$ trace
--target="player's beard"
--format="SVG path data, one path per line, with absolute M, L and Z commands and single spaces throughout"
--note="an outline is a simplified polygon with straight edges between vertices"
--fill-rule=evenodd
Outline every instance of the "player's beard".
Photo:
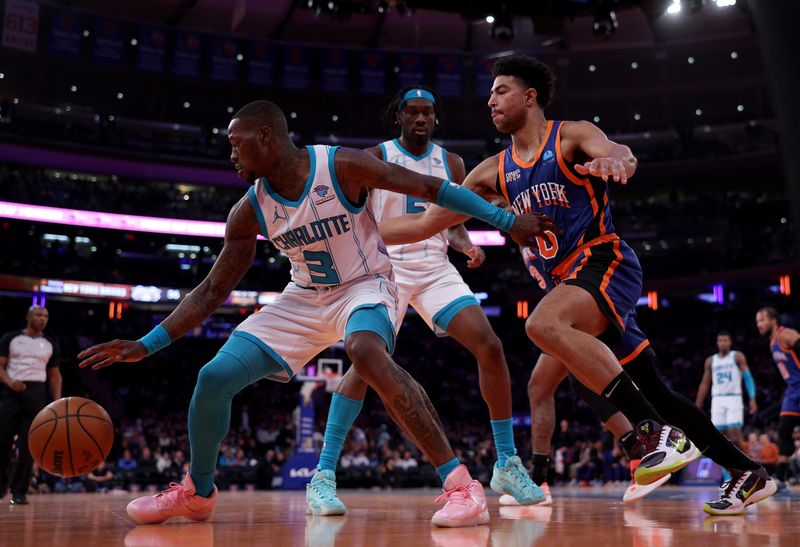
M 406 140 L 411 144 L 416 147 L 424 147 L 429 143 L 430 139 L 430 134 L 420 135 L 412 131 L 411 133 L 406 135 Z

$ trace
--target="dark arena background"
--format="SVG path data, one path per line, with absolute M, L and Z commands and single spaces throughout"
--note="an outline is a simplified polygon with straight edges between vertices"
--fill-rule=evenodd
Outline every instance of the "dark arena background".
M 756 386 L 757 413 L 745 412 L 743 450 L 772 474 L 778 474 L 778 420 L 786 384 L 754 319 L 759 308 L 773 306 L 786 328 L 800 328 L 798 237 L 800 213 L 800 132 L 798 3 L 775 0 L 576 0 L 460 2 L 393 0 L 165 0 L 124 2 L 105 0 L 4 0 L 0 69 L 0 325 L 2 333 L 23 330 L 30 306 L 45 306 L 50 313 L 46 333 L 61 346 L 62 395 L 87 397 L 105 408 L 114 423 L 114 445 L 101 471 L 66 479 L 34 467 L 26 504 L 10 504 L 6 489 L 0 510 L 0 545 L 397 545 L 508 546 L 537 545 L 800 545 L 800 428 L 793 433 L 795 451 L 777 494 L 738 516 L 708 517 L 702 503 L 718 496 L 722 469 L 705 457 L 692 463 L 642 502 L 623 505 L 622 495 L 630 481 L 629 462 L 619 444 L 566 381 L 556 391 L 556 421 L 548 479 L 554 503 L 549 506 L 501 506 L 489 483 L 496 458 L 487 407 L 482 400 L 475 357 L 450 338 L 438 338 L 413 310 L 404 319 L 393 358 L 426 389 L 458 458 L 486 488 L 490 525 L 449 529 L 430 526 L 441 484 L 433 466 L 398 428 L 372 390 L 344 445 L 336 477 L 346 516 L 306 516 L 305 485 L 314 473 L 333 392 L 350 363 L 341 342 L 324 351 L 287 385 L 261 378 L 234 397 L 230 432 L 220 448 L 216 480 L 220 499 L 212 520 L 136 526 L 124 510 L 129 501 L 184 479 L 190 458 L 187 413 L 198 373 L 242 320 L 273 301 L 289 280 L 289 259 L 261 238 L 253 265 L 225 303 L 197 329 L 145 360 L 95 371 L 78 367 L 80 350 L 114 338 L 136 340 L 163 320 L 208 273 L 222 249 L 226 215 L 248 189 L 231 164 L 227 128 L 233 114 L 250 101 L 267 99 L 282 107 L 295 145 L 322 144 L 365 149 L 397 136 L 379 117 L 401 87 L 420 83 L 437 90 L 444 114 L 432 140 L 464 159 L 467 171 L 512 143 L 493 126 L 488 105 L 494 61 L 513 52 L 530 55 L 550 66 L 557 78 L 555 100 L 545 111 L 547 119 L 589 120 L 636 155 L 639 168 L 626 186 L 608 182 L 616 229 L 640 257 L 645 283 L 635 312 L 657 355 L 664 383 L 694 402 L 707 357 L 717 352 L 717 333 L 724 330 L 746 358 Z M 528 379 L 540 353 L 526 334 L 525 321 L 544 295 L 523 264 L 518 247 L 504 234 L 474 218 L 465 225 L 487 256 L 481 268 L 467 268 L 465 255 L 450 249 L 450 258 L 475 294 L 504 346 L 511 379 L 516 452 L 529 467 L 532 453 Z M 26 446 L 16 443 L 0 482 L 5 487 Z

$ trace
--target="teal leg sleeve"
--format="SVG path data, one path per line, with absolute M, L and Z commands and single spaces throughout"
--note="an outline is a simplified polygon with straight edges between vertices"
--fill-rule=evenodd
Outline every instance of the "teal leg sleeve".
M 319 469 L 328 470 L 335 472 L 346 436 L 352 426 L 362 407 L 363 401 L 349 398 L 338 393 L 334 393 L 324 434 L 324 443 L 320 454 Z
M 206 497 L 212 493 L 215 472 L 219 455 L 220 444 L 229 431 L 232 399 L 235 394 L 257 379 L 282 371 L 282 367 L 254 342 L 243 337 L 234 336 L 228 340 L 213 359 L 200 370 L 189 410 L 188 423 L 191 458 L 190 467 L 190 474 L 199 495 Z
M 514 456 L 516 452 L 513 431 L 513 422 L 511 418 L 500 420 L 491 420 L 491 424 L 498 458 L 498 467 L 505 467 L 508 458 Z

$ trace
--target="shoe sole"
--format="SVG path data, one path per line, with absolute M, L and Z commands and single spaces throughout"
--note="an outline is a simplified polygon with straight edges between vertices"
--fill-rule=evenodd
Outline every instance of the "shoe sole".
M 637 467 L 634 473 L 634 480 L 639 485 L 647 485 L 655 482 L 659 480 L 669 473 L 675 473 L 688 465 L 693 461 L 702 456 L 702 453 L 693 443 L 691 451 L 669 464 L 656 466 L 657 467 L 647 468 L 641 465 Z
M 466 527 L 471 527 L 481 525 L 485 525 L 489 523 L 490 519 L 488 508 L 485 508 L 480 514 L 473 518 L 465 521 L 459 520 L 453 520 L 445 518 L 438 518 L 434 515 L 431 521 L 434 526 L 447 528 Z
M 345 515 L 347 511 L 346 508 L 342 509 L 330 509 L 316 508 L 313 504 L 309 502 L 306 507 L 306 514 L 314 516 L 338 516 Z
M 778 488 L 774 481 L 769 481 L 762 490 L 756 493 L 746 500 L 740 509 L 728 510 L 717 510 L 705 504 L 703 508 L 704 512 L 710 515 L 719 516 L 734 516 L 744 514 L 746 508 L 751 505 L 761 502 L 770 497 L 778 491 Z
M 490 488 L 497 493 L 504 495 L 508 495 L 514 498 L 518 505 L 537 505 L 541 504 L 547 500 L 547 495 L 546 497 L 542 491 L 542 495 L 541 499 L 535 498 L 529 502 L 525 503 L 520 502 L 514 497 L 513 493 L 509 491 L 504 489 L 492 479 L 490 483 Z
M 499 500 L 499 504 L 502 506 L 522 506 L 514 497 L 508 494 L 502 494 Z M 533 505 L 544 506 L 548 506 L 552 505 L 553 501 L 551 496 L 546 496 L 544 501 Z
M 672 475 L 673 474 L 669 473 L 652 483 L 645 485 L 640 485 L 636 483 L 628 487 L 628 488 L 623 496 L 623 503 L 631 503 L 636 501 L 642 499 L 667 482 L 668 482 Z
M 138 517 L 133 513 L 126 509 L 126 512 L 131 519 L 136 524 L 142 525 L 151 524 L 160 524 L 172 518 L 178 518 L 182 517 L 195 522 L 204 522 L 209 520 L 213 515 L 213 510 L 208 513 L 195 516 L 185 515 L 174 515 L 154 520 L 148 519 L 142 519 Z

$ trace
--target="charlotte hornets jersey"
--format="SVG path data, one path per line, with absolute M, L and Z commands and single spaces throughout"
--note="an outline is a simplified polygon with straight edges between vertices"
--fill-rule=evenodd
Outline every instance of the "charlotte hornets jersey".
M 276 193 L 265 178 L 258 179 L 248 191 L 249 199 L 256 212 L 263 235 L 290 259 L 292 280 L 299 285 L 320 287 L 338 285 L 366 275 L 375 274 L 390 275 L 391 269 L 388 254 L 379 234 L 376 219 L 368 204 L 353 205 L 343 193 L 335 172 L 334 159 L 337 147 L 317 145 L 307 147 L 310 158 L 310 173 L 302 194 L 296 201 L 289 201 Z
M 381 150 L 384 161 L 397 164 L 418 173 L 449 180 L 450 176 L 445 149 L 431 142 L 426 153 L 418 157 L 404 149 L 397 139 L 380 143 Z M 379 221 L 405 215 L 423 213 L 431 204 L 423 199 L 381 189 L 373 189 L 370 193 L 370 201 Z M 390 257 L 397 267 L 402 267 L 403 261 L 416 262 L 425 259 L 447 261 L 447 240 L 445 232 L 441 232 L 428 239 L 409 244 L 387 246 Z
M 788 385 L 792 387 L 800 387 L 800 361 L 795 353 L 791 348 L 785 349 L 780 346 L 779 340 L 779 336 L 784 327 L 780 327 L 771 341 L 770 347 L 773 358 L 782 376 Z
M 741 371 L 735 357 L 736 351 L 729 351 L 724 357 L 717 354 L 713 355 L 711 364 L 712 386 L 711 393 L 712 397 L 727 395 L 736 395 L 741 396 L 742 392 L 741 387 L 742 380 L 741 375 Z
M 509 146 L 500 157 L 498 169 L 499 189 L 517 214 L 534 212 L 549 215 L 564 232 L 561 236 L 549 230 L 536 239 L 537 247 L 534 251 L 539 256 L 548 275 L 554 275 L 554 270 L 574 252 L 587 244 L 618 239 L 614 232 L 608 196 L 607 184 L 598 178 L 579 176 L 562 156 L 560 130 L 564 121 L 551 121 L 547 122 L 547 132 L 544 141 L 531 162 L 523 162 L 518 156 L 513 146 Z

